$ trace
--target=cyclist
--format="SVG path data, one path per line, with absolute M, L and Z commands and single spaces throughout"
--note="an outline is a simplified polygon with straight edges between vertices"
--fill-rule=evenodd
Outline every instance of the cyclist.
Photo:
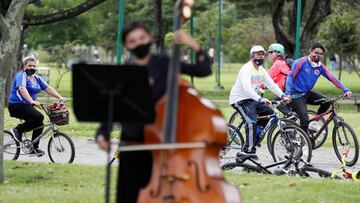
M 274 82 L 263 67 L 264 57 L 266 52 L 262 46 L 255 45 L 250 49 L 250 61 L 245 64 L 240 70 L 236 81 L 231 90 L 229 100 L 230 105 L 242 116 L 246 123 L 246 142 L 243 148 L 243 151 L 238 153 L 237 156 L 245 155 L 249 155 L 257 159 L 255 145 L 257 137 L 256 132 L 257 126 L 265 127 L 268 120 L 264 120 L 257 122 L 257 114 L 261 116 L 275 113 L 270 107 L 264 104 L 271 104 L 271 101 L 258 95 L 261 83 L 264 83 L 266 87 L 278 96 L 285 100 L 289 100 L 278 86 Z
M 22 142 L 22 133 L 33 129 L 42 126 L 44 118 L 43 114 L 34 108 L 34 106 L 39 106 L 40 104 L 36 99 L 36 95 L 43 90 L 49 94 L 61 100 L 65 100 L 56 90 L 47 84 L 43 80 L 40 76 L 36 74 L 36 69 L 38 62 L 34 56 L 28 56 L 23 59 L 23 68 L 16 75 L 11 88 L 10 95 L 8 101 L 8 109 L 11 117 L 13 117 L 24 120 L 25 122 L 16 126 L 15 128 L 10 129 L 10 131 L 14 137 L 18 142 Z M 41 155 L 45 153 L 39 147 L 39 141 L 34 144 L 34 150 L 30 153 L 34 154 Z M 40 128 L 33 131 L 32 140 L 36 139 L 42 132 L 44 128 Z
M 285 89 L 285 85 L 287 76 L 290 72 L 291 68 L 286 61 L 286 58 L 285 49 L 283 45 L 278 43 L 274 43 L 269 46 L 268 51 L 268 55 L 271 60 L 272 60 L 273 64 L 271 68 L 269 69 L 268 73 L 269 75 L 272 79 L 280 88 L 284 93 Z M 286 107 L 285 105 L 281 104 L 276 107 L 287 117 L 291 117 L 293 116 L 293 112 Z M 277 100 L 281 99 L 278 96 L 273 99 Z M 262 86 L 263 88 L 263 83 Z
M 314 43 L 310 49 L 310 53 L 309 55 L 296 60 L 292 65 L 292 69 L 287 79 L 286 84 L 286 94 L 291 96 L 292 101 L 290 105 L 294 108 L 296 112 L 299 117 L 300 121 L 300 127 L 306 132 L 308 132 L 309 122 L 309 118 L 307 112 L 307 104 L 316 105 L 320 105 L 317 114 L 320 114 L 324 112 L 330 107 L 330 103 L 324 103 L 322 102 L 326 97 L 318 93 L 311 91 L 321 74 L 338 88 L 343 91 L 344 95 L 350 97 L 352 95 L 351 91 L 342 84 L 321 62 L 325 51 L 325 49 L 323 45 L 319 43 Z M 317 122 L 312 124 L 312 128 L 318 130 L 321 128 Z

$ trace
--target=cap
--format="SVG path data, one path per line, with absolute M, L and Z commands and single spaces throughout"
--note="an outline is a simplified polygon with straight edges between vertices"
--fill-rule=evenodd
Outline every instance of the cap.
M 264 51 L 262 52 L 266 53 L 265 49 L 261 46 L 260 45 L 256 45 L 252 47 L 250 51 L 250 55 L 251 54 L 255 52 L 257 52 Z

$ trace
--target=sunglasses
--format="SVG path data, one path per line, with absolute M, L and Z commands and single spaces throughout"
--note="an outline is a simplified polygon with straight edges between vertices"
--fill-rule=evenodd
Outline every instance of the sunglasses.
M 36 67 L 36 65 L 26 65 L 29 67 Z

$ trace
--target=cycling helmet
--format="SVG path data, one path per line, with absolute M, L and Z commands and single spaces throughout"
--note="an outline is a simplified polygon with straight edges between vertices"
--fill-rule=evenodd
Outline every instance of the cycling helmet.
M 278 43 L 273 43 L 275 44 L 271 44 L 268 49 L 269 53 L 271 51 L 275 51 L 281 54 L 282 56 L 283 54 L 284 56 L 285 52 L 284 46 Z

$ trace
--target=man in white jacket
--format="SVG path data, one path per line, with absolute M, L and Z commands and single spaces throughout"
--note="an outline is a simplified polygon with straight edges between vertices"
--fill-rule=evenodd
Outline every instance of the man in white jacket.
M 271 101 L 265 98 L 261 97 L 258 93 L 261 83 L 264 83 L 266 87 L 276 95 L 286 100 L 290 100 L 283 92 L 273 81 L 266 71 L 262 66 L 266 52 L 262 46 L 255 45 L 250 49 L 250 61 L 245 64 L 240 70 L 235 83 L 230 92 L 229 102 L 234 109 L 239 113 L 246 122 L 246 142 L 244 146 L 243 151 L 237 154 L 238 156 L 243 155 L 250 155 L 257 159 L 255 146 L 257 141 L 257 135 L 256 130 L 258 126 L 264 128 L 268 121 L 269 120 L 264 120 L 257 122 L 257 116 L 268 115 L 275 113 L 268 105 L 270 105 Z

